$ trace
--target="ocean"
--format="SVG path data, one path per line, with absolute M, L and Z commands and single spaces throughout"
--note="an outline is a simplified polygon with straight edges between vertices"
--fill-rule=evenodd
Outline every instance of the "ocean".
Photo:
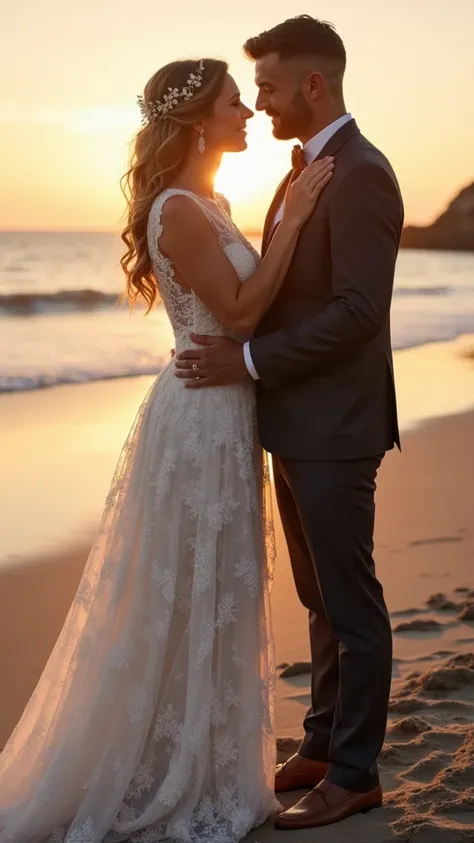
M 118 307 L 117 298 L 123 287 L 123 274 L 118 263 L 124 248 L 117 233 L 0 233 L 0 392 L 31 390 L 57 385 L 157 373 L 168 360 L 173 341 L 172 334 L 164 309 L 160 306 L 145 318 L 141 309 L 130 312 L 126 304 Z M 392 338 L 395 350 L 454 338 L 474 331 L 474 254 L 403 250 L 398 257 L 392 312 Z

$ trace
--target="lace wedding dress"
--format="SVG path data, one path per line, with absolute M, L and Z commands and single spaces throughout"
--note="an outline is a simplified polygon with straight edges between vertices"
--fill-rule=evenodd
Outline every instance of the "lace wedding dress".
M 268 599 L 272 559 L 268 549 L 266 473 L 256 435 L 253 386 L 249 381 L 226 387 L 189 390 L 175 375 L 172 361 L 151 388 L 142 405 L 119 460 L 98 533 L 71 609 L 41 678 L 0 759 L 0 843 L 97 843 L 130 840 L 134 843 L 150 843 L 169 838 L 186 843 L 235 843 L 279 807 L 274 795 L 273 668 Z M 157 197 L 149 217 L 148 240 L 154 271 L 174 331 L 177 352 L 192 346 L 189 332 L 224 334 L 224 330 L 194 294 L 178 284 L 170 261 L 160 252 L 161 214 L 166 198 L 180 191 L 168 190 Z M 218 203 L 186 192 L 202 209 L 242 282 L 255 270 L 257 256 Z

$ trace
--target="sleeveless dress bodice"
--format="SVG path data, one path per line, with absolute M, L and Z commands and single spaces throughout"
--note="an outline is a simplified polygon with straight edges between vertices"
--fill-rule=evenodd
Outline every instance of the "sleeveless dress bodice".
M 194 346 L 188 335 L 192 331 L 199 334 L 222 335 L 229 333 L 191 290 L 185 290 L 177 280 L 173 264 L 165 254 L 160 250 L 159 239 L 162 232 L 162 212 L 167 199 L 174 195 L 186 195 L 199 206 L 208 220 L 211 228 L 242 283 L 254 272 L 259 260 L 259 255 L 234 224 L 226 212 L 224 203 L 218 194 L 215 201 L 204 199 L 189 191 L 174 189 L 168 189 L 157 196 L 150 213 L 148 224 L 148 246 L 153 268 L 159 291 L 174 332 L 177 352 Z

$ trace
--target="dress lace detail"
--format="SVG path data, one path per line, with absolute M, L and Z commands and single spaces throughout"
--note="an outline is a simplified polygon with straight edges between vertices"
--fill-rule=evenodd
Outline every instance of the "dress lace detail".
M 273 791 L 275 744 L 273 727 L 274 669 L 269 614 L 269 594 L 274 556 L 267 469 L 256 435 L 254 388 L 250 381 L 223 388 L 186 390 L 170 363 L 152 386 L 143 403 L 119 459 L 98 532 L 72 606 L 43 673 L 21 719 L 0 757 L 0 843 L 117 843 L 126 839 L 138 843 L 173 840 L 191 843 L 236 843 L 278 807 Z M 171 262 L 159 251 L 164 201 L 176 191 L 166 191 L 156 198 L 148 223 L 149 249 L 158 286 L 174 330 L 177 350 L 190 345 L 189 332 L 224 333 L 224 329 L 193 293 L 177 282 Z M 200 206 L 242 282 L 254 271 L 257 256 L 220 205 L 188 193 Z
M 241 281 L 245 280 L 254 270 L 259 259 L 258 254 L 235 226 L 226 212 L 221 197 L 217 193 L 217 202 L 201 198 L 189 191 L 169 188 L 158 196 L 150 212 L 148 227 L 148 238 L 149 250 L 158 284 L 159 290 L 174 330 L 178 351 L 194 346 L 189 339 L 190 329 L 197 333 L 220 335 L 227 333 L 214 316 L 191 291 L 187 291 L 176 281 L 173 264 L 160 250 L 159 241 L 162 231 L 162 212 L 167 199 L 174 195 L 184 195 L 199 206 L 209 221 L 210 226 L 227 256 L 232 263 Z

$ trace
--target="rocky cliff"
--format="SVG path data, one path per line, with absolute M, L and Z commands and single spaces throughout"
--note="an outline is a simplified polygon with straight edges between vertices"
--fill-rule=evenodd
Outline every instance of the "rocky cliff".
M 461 191 L 453 200 L 446 209 L 431 225 L 426 227 L 408 226 L 404 229 L 401 242 L 402 248 L 411 248 L 445 250 L 474 251 L 474 182 Z

